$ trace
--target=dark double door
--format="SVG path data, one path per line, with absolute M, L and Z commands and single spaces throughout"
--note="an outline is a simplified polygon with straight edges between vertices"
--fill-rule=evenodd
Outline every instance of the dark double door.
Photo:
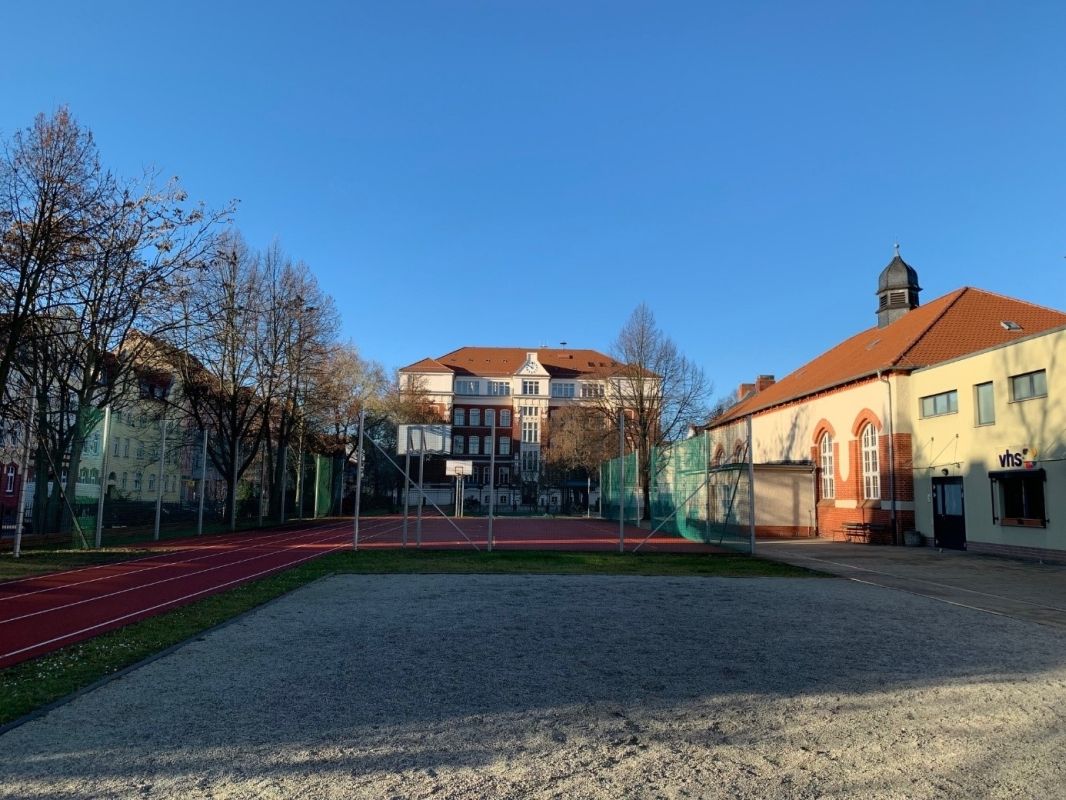
M 936 546 L 951 549 L 965 549 L 966 540 L 965 527 L 963 480 L 959 477 L 949 477 L 945 478 L 933 478 L 932 484 L 933 520 L 933 533 Z

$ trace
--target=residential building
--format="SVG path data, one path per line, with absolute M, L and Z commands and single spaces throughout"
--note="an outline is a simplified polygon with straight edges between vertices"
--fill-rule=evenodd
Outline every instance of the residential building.
M 777 382 L 770 375 L 740 387 L 736 404 L 707 426 L 717 442 L 716 460 L 745 457 L 730 445 L 747 441 L 745 429 L 750 419 L 755 481 L 756 531 L 763 536 L 813 536 L 901 542 L 905 531 L 915 529 L 941 546 L 1029 554 L 1066 553 L 1066 375 L 1066 313 L 966 286 L 921 306 L 917 274 L 897 253 L 878 281 L 877 325 L 850 337 Z
M 479 490 L 479 500 L 488 488 L 490 463 L 494 457 L 496 472 L 494 483 L 501 490 L 496 502 L 506 505 L 519 502 L 518 493 L 529 484 L 538 484 L 548 440 L 548 423 L 557 410 L 575 405 L 601 403 L 615 391 L 610 380 L 622 366 L 603 353 L 586 349 L 546 348 L 464 347 L 439 357 L 424 359 L 398 370 L 402 390 L 423 392 L 427 398 L 452 425 L 452 458 L 472 461 L 474 473 L 467 486 Z M 561 500 L 557 486 L 554 495 L 540 498 L 554 506 Z

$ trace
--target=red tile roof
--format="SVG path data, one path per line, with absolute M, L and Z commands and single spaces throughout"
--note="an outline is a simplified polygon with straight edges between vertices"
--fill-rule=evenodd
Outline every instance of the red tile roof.
M 425 359 L 402 368 L 400 372 L 451 372 L 458 375 L 471 375 L 489 377 L 515 375 L 523 365 L 529 352 L 536 352 L 538 360 L 552 378 L 578 377 L 583 375 L 606 374 L 622 366 L 610 357 L 597 351 L 586 349 L 548 348 L 463 347 L 436 359 Z
M 884 328 L 872 327 L 842 342 L 762 391 L 747 397 L 729 409 L 715 424 L 792 401 L 882 372 L 908 372 L 1066 325 L 1066 313 L 974 288 L 964 287 L 912 310 Z M 1021 330 L 1008 330 L 1003 322 L 1016 322 Z

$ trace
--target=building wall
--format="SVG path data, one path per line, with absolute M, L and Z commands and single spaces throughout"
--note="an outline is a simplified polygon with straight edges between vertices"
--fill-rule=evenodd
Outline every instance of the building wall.
M 1044 553 L 1062 555 L 1066 550 L 1066 332 L 1061 330 L 918 371 L 911 374 L 911 396 L 907 411 L 914 421 L 914 476 L 917 497 L 916 522 L 919 531 L 931 537 L 934 531 L 933 504 L 933 478 L 962 478 L 966 545 L 971 550 L 1038 556 Z M 1027 467 L 1000 463 L 1005 453 L 1021 453 L 1024 449 L 1033 469 L 1045 469 L 1044 493 L 1046 528 L 1003 522 L 1001 486 L 992 482 L 988 473 L 1006 469 L 1024 473 Z M 1015 401 L 1010 394 L 1010 377 L 1044 369 L 1048 396 Z M 957 391 L 957 412 L 922 418 L 919 398 L 951 390 Z M 993 385 L 995 420 L 992 424 L 978 424 L 975 385 L 991 381 Z

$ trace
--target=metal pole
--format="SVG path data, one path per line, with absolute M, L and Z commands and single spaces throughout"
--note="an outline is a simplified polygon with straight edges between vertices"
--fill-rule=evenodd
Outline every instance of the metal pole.
M 164 466 L 166 450 L 166 419 L 165 408 L 160 420 L 160 445 L 159 464 L 157 474 L 157 495 L 154 524 L 153 540 L 158 540 L 160 535 L 161 507 L 162 503 Z
M 320 469 L 320 458 L 318 454 L 312 454 L 314 459 L 315 468 L 314 469 L 314 488 L 313 497 L 312 520 L 317 519 L 317 510 L 319 499 Z
M 235 532 L 236 524 L 236 508 L 237 496 L 238 466 L 240 451 L 240 444 L 239 439 L 235 439 L 232 455 L 232 468 L 231 472 L 232 480 L 232 485 L 230 501 L 230 530 Z
M 490 487 L 488 530 L 487 549 L 491 553 L 493 546 L 493 528 L 495 493 L 495 451 L 497 446 L 496 441 L 496 416 L 494 410 L 493 417 L 493 423 L 491 429 L 490 466 L 490 474 L 489 489 Z
M 203 440 L 201 457 L 202 455 L 200 486 L 200 490 L 198 506 L 197 529 L 197 536 L 202 535 L 203 531 L 203 519 L 206 489 L 207 453 L 208 437 L 206 428 L 202 429 Z
M 752 415 L 749 414 L 747 418 L 748 462 L 749 488 L 750 541 L 750 551 L 753 556 L 755 552 L 755 536 L 756 532 L 755 509 L 754 480 L 754 469 L 753 462 L 754 458 L 753 447 L 753 432 Z
M 35 413 L 36 396 L 31 386 L 29 410 L 22 432 L 24 437 L 19 490 L 18 495 L 18 504 L 15 521 L 15 538 L 13 554 L 16 559 L 20 557 L 23 524 L 25 516 L 25 490 L 30 447 L 30 438 L 32 420 Z
M 264 507 L 265 467 L 265 449 L 260 455 L 259 488 L 258 517 L 258 526 L 262 528 L 264 521 Z
M 363 437 L 365 417 L 365 408 L 361 408 L 359 420 L 359 441 L 357 463 L 357 473 L 356 490 L 354 502 L 353 545 L 353 550 L 357 550 L 359 537 L 359 524 L 361 493 L 364 463 L 364 448 Z
M 298 449 L 298 464 L 296 480 L 297 508 L 297 515 L 300 520 L 304 518 L 303 503 L 305 490 L 303 481 L 304 475 L 304 461 L 303 438 L 303 432 L 301 426 Z
M 424 460 L 425 454 L 424 429 L 420 429 L 419 476 L 418 488 L 419 490 L 419 498 L 416 525 L 416 546 L 420 548 L 422 543 L 422 508 L 425 496 L 424 491 Z
M 590 519 L 591 511 L 591 477 L 589 474 L 587 477 L 587 491 L 586 500 L 587 512 L 586 517 Z
M 402 540 L 402 546 L 407 548 L 408 540 L 409 493 L 410 483 L 410 453 L 411 441 L 410 428 L 406 428 L 405 455 L 405 467 L 404 472 L 405 480 L 403 494 L 403 517 Z
M 624 527 L 625 505 L 625 434 L 624 409 L 619 409 L 619 436 L 620 470 L 619 493 L 620 508 L 619 509 L 619 553 L 624 553 Z
M 103 452 L 101 464 L 100 491 L 98 502 L 94 545 L 97 549 L 101 547 L 102 541 L 102 529 L 104 505 L 104 494 L 107 483 L 107 469 L 111 411 L 110 406 L 106 406 L 104 410 L 103 439 Z

